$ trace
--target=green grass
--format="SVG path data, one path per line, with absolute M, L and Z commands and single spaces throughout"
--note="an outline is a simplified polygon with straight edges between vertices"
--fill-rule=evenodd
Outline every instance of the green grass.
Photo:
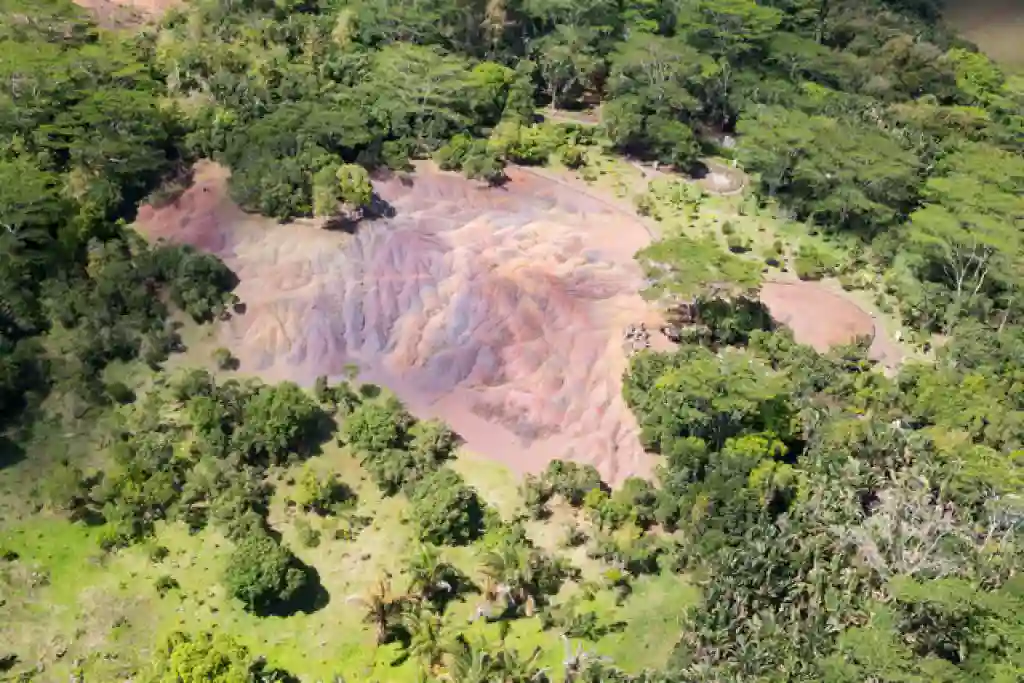
M 45 680 L 67 680 L 79 659 L 89 680 L 120 680 L 148 666 L 154 648 L 172 631 L 215 630 L 232 636 L 269 662 L 310 680 L 330 680 L 338 673 L 352 680 L 417 681 L 416 663 L 403 661 L 400 645 L 377 646 L 357 604 L 347 598 L 365 593 L 382 577 L 389 577 L 396 593 L 406 589 L 403 560 L 414 546 L 404 497 L 383 498 L 358 462 L 346 449 L 331 443 L 305 465 L 271 470 L 268 478 L 275 488 L 267 520 L 302 561 L 315 568 L 330 600 L 318 611 L 286 617 L 256 617 L 227 594 L 219 581 L 232 545 L 213 526 L 193 535 L 182 524 L 158 524 L 152 540 L 110 554 L 99 550 L 99 528 L 71 522 L 34 503 L 41 500 L 47 469 L 63 457 L 101 467 L 104 455 L 98 429 L 73 431 L 51 424 L 27 444 L 27 458 L 0 470 L 0 548 L 18 553 L 19 560 L 0 563 L 0 586 L 7 618 L 0 622 L 0 655 L 12 652 L 18 655 L 17 671 L 43 664 Z M 662 576 L 637 579 L 633 593 L 620 608 L 606 589 L 579 609 L 594 609 L 605 623 L 624 622 L 624 628 L 584 647 L 614 657 L 622 667 L 635 670 L 663 665 L 679 633 L 677 618 L 696 598 L 696 592 L 683 578 Z M 287 504 L 303 466 L 334 473 L 358 493 L 357 513 L 372 517 L 372 523 L 351 542 L 334 538 L 337 521 L 300 511 Z M 507 520 L 521 508 L 518 477 L 498 464 L 473 453 L 462 453 L 451 465 Z M 529 523 L 527 531 L 541 548 L 566 555 L 588 580 L 599 580 L 604 566 L 586 557 L 584 548 L 562 549 L 565 524 L 586 524 L 579 512 L 557 504 L 550 521 Z M 512 621 L 504 643 L 526 655 L 539 648 L 542 663 L 557 673 L 565 650 L 558 630 L 543 630 L 537 617 Z M 462 633 L 496 643 L 501 631 L 499 625 L 467 622 L 480 598 L 472 593 L 449 607 L 445 617 L 449 634 Z M 472 547 L 444 549 L 444 556 L 474 580 L 479 580 L 479 549 Z M 302 547 L 294 526 L 300 516 L 322 533 L 318 547 Z M 141 387 L 150 381 L 138 368 L 124 367 L 111 371 Z M 165 574 L 179 585 L 161 598 L 154 584 Z M 575 599 L 580 587 L 569 582 L 553 602 Z M 149 552 L 159 544 L 170 551 L 161 562 L 153 562 Z

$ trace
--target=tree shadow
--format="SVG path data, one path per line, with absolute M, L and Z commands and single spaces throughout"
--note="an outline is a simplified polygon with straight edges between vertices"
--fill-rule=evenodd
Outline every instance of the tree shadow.
M 26 455 L 25 449 L 19 444 L 11 439 L 6 435 L 0 433 L 0 470 L 7 468 L 21 462 L 25 459 Z
M 371 196 L 370 205 L 363 210 L 364 218 L 371 220 L 385 218 L 393 218 L 396 214 L 395 208 L 386 200 L 374 191 Z
M 295 565 L 304 575 L 303 586 L 288 599 L 274 603 L 254 612 L 257 616 L 264 617 L 268 616 L 285 617 L 293 616 L 299 613 L 312 614 L 324 608 L 330 601 L 330 594 L 322 583 L 318 571 L 313 567 L 302 562 L 296 558 Z
M 12 653 L 13 654 L 7 654 L 0 656 L 0 672 L 8 672 L 12 670 L 14 666 L 18 663 L 19 659 L 17 655 Z

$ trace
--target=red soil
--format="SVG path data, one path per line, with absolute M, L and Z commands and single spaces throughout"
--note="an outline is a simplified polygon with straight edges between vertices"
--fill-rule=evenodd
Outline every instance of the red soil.
M 622 346 L 622 328 L 633 322 L 659 323 L 657 314 L 636 294 L 644 282 L 631 256 L 649 240 L 644 227 L 635 219 L 557 183 L 512 168 L 506 187 L 486 190 L 457 176 L 424 169 L 414 175 L 411 186 L 392 179 L 375 183 L 375 190 L 395 208 L 395 217 L 362 224 L 353 237 L 317 228 L 311 221 L 281 226 L 240 212 L 225 196 L 226 172 L 210 163 L 198 166 L 195 185 L 167 208 L 142 208 L 138 225 L 147 236 L 187 242 L 220 255 L 240 277 L 238 292 L 248 311 L 225 325 L 222 334 L 247 371 L 275 379 L 288 378 L 309 384 L 319 374 L 338 375 L 349 362 L 360 365 L 362 379 L 391 387 L 419 415 L 443 417 L 466 439 L 470 448 L 522 471 L 537 471 L 554 457 L 590 462 L 611 482 L 649 473 L 649 461 L 638 443 L 636 422 L 621 398 L 621 378 L 627 362 Z
M 635 420 L 621 398 L 621 377 L 627 365 L 622 332 L 627 325 L 643 321 L 655 329 L 660 317 L 636 294 L 645 284 L 632 255 L 651 239 L 642 224 L 627 212 L 560 181 L 512 168 L 507 186 L 488 190 L 457 176 L 423 168 L 407 184 L 395 179 L 375 182 L 375 189 L 395 210 L 395 217 L 363 223 L 353 235 L 321 229 L 314 220 L 283 225 L 241 212 L 226 196 L 227 170 L 210 163 L 197 165 L 193 187 L 163 208 L 141 207 L 138 226 L 146 236 L 188 243 L 219 255 L 241 278 L 237 293 L 248 309 L 221 328 L 222 342 L 240 358 L 243 370 L 272 380 L 289 379 L 309 384 L 320 374 L 340 376 L 349 362 L 360 366 L 362 379 L 391 387 L 417 415 L 442 417 L 467 440 L 469 448 L 521 471 L 539 471 L 554 457 L 593 463 L 609 482 L 650 473 L 650 460 L 639 445 Z M 874 331 L 873 319 L 854 304 L 819 283 L 766 283 L 761 296 L 775 318 L 793 328 L 796 338 L 821 350 Z M 871 350 L 884 358 L 892 351 L 880 334 Z M 669 346 L 659 334 L 651 341 Z
M 854 302 L 819 282 L 794 280 L 785 282 L 775 281 L 765 282 L 761 289 L 760 298 L 776 321 L 791 328 L 797 341 L 811 346 L 822 353 L 833 346 L 850 342 L 859 337 L 868 337 L 872 339 L 870 354 L 872 358 L 888 366 L 894 366 L 900 362 L 901 352 L 883 333 L 879 333 L 874 319 Z

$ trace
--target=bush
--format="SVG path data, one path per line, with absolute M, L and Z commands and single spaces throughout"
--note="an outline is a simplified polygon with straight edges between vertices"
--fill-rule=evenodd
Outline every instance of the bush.
M 749 245 L 747 241 L 739 236 L 731 234 L 726 239 L 728 249 L 734 253 L 743 253 L 749 250 Z
M 242 423 L 233 434 L 233 441 L 242 454 L 250 458 L 272 464 L 281 464 L 293 452 L 303 453 L 308 451 L 312 445 L 323 413 L 314 400 L 295 383 L 283 382 L 276 385 L 262 385 L 245 400 L 242 411 Z
M 469 154 L 474 142 L 468 135 L 460 134 L 455 136 L 446 144 L 438 149 L 433 156 L 434 160 L 442 170 L 446 170 L 457 171 L 462 169 L 464 161 Z
M 785 248 L 784 244 L 781 240 L 777 239 L 773 242 L 772 249 L 775 254 L 780 256 L 785 253 Z
M 230 350 L 223 347 L 219 347 L 213 352 L 212 357 L 216 366 L 220 370 L 232 370 L 237 368 L 237 359 L 234 358 Z
M 505 180 L 504 161 L 495 154 L 487 145 L 485 141 L 475 141 L 462 161 L 462 172 L 468 179 L 482 180 L 492 185 L 499 184 Z
M 548 466 L 542 476 L 542 480 L 548 488 L 552 494 L 561 495 L 572 507 L 578 507 L 583 504 L 584 499 L 591 490 L 604 488 L 598 471 L 591 465 L 579 465 L 570 461 L 553 460 Z
M 378 453 L 390 449 L 405 447 L 407 439 L 407 431 L 415 421 L 398 402 L 380 403 L 368 403 L 361 404 L 343 423 L 340 432 L 341 441 L 357 452 Z
M 649 192 L 634 196 L 634 204 L 638 215 L 645 217 L 653 215 L 656 205 L 653 197 Z
M 560 148 L 559 157 L 562 164 L 571 169 L 576 169 L 585 165 L 587 161 L 586 149 L 580 145 L 568 144 Z
M 799 254 L 794 261 L 794 269 L 799 279 L 810 281 L 822 279 L 825 275 L 825 268 L 816 255 Z
M 263 530 L 258 528 L 250 530 L 249 534 L 237 540 L 235 548 L 230 557 L 224 577 L 225 584 L 230 594 L 243 602 L 249 611 L 261 612 L 293 597 L 305 585 L 305 576 L 291 552 Z
M 425 477 L 416 485 L 410 496 L 412 520 L 421 541 L 438 545 L 464 545 L 478 538 L 483 531 L 485 508 L 474 490 L 466 485 L 457 473 L 447 468 L 443 468 Z
M 350 488 L 338 480 L 337 476 L 333 473 L 321 476 L 314 469 L 308 468 L 303 471 L 295 497 L 295 501 L 303 510 L 323 515 L 336 511 L 337 507 L 354 502 L 354 493 Z
M 176 579 L 168 575 L 162 575 L 155 581 L 154 586 L 159 596 L 163 597 L 172 590 L 178 589 L 180 586 Z
M 731 221 L 726 220 L 722 225 L 721 230 L 722 234 L 728 236 L 735 234 L 735 229 Z
M 106 392 L 111 401 L 122 405 L 134 402 L 136 397 L 135 392 L 133 391 L 123 383 L 115 381 L 106 385 Z
M 438 420 L 422 420 L 413 425 L 408 432 L 411 438 L 409 446 L 411 451 L 430 462 L 441 463 L 449 458 L 457 444 L 458 438 L 448 425 Z
M 150 562 L 156 564 L 162 562 L 169 554 L 169 550 L 167 547 L 160 545 L 156 545 L 150 549 L 148 555 Z
M 299 542 L 303 547 L 310 548 L 319 546 L 321 538 L 321 532 L 313 528 L 307 520 L 300 517 L 295 521 L 295 528 Z

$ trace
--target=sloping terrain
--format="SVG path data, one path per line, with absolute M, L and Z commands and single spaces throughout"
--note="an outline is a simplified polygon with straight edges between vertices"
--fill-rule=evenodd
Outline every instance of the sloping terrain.
M 237 293 L 248 308 L 224 327 L 222 340 L 237 354 L 246 372 L 310 383 L 318 374 L 339 375 L 350 362 L 360 366 L 362 380 L 379 382 L 395 390 L 417 413 L 442 416 L 476 449 L 521 470 L 539 470 L 553 457 L 593 462 L 609 482 L 649 471 L 637 438 L 635 421 L 621 399 L 621 376 L 626 364 L 622 330 L 641 320 L 656 326 L 658 317 L 637 294 L 644 284 L 631 256 L 649 239 L 640 222 L 560 185 L 513 168 L 509 184 L 499 189 L 483 188 L 460 177 L 424 169 L 404 181 L 394 178 L 374 183 L 377 191 L 394 209 L 394 217 L 361 224 L 353 236 L 321 229 L 311 222 L 279 225 L 241 213 L 225 196 L 226 171 L 209 163 L 198 167 L 195 184 L 173 204 L 160 209 L 142 208 L 139 225 L 149 237 L 184 241 L 220 255 L 241 277 Z

